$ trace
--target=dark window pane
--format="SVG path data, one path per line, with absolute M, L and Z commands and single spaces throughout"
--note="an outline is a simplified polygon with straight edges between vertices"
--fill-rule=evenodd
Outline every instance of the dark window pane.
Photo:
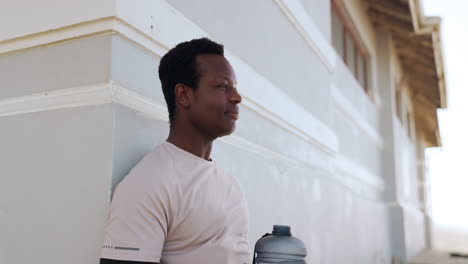
M 354 42 L 350 34 L 348 32 L 346 35 L 346 62 L 350 70 L 353 74 L 354 76 L 355 70 L 355 47 Z
M 398 118 L 401 123 L 403 124 L 402 111 L 402 103 L 401 92 L 402 91 L 398 90 L 397 91 L 398 87 L 395 92 L 395 96 L 396 102 L 395 101 L 396 113 Z
M 344 57 L 343 40 L 343 25 L 338 15 L 334 12 L 332 12 L 332 39 L 333 45 L 340 57 L 342 58 Z
M 358 55 L 357 58 L 357 78 L 362 87 L 365 88 L 366 83 L 365 80 L 365 63 L 364 58 L 362 55 Z

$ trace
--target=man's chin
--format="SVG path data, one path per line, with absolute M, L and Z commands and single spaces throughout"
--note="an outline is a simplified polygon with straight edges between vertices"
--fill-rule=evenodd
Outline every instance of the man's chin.
M 233 133 L 234 132 L 236 127 L 235 124 L 231 127 L 226 129 L 221 133 L 220 134 L 218 137 L 222 137 L 227 136 Z

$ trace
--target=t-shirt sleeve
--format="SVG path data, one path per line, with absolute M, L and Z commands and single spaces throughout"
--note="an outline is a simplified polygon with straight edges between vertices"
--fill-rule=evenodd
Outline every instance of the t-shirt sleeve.
M 148 262 L 160 262 L 161 255 L 168 228 L 168 221 L 167 217 L 168 213 L 167 204 L 163 194 L 157 195 L 146 186 L 138 184 L 131 180 L 127 181 L 123 180 L 116 188 L 111 204 L 101 254 L 101 258 Z

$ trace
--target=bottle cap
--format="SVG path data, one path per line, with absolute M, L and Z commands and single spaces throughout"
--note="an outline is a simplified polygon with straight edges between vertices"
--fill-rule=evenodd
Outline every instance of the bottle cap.
M 290 226 L 284 225 L 274 225 L 272 234 L 278 236 L 291 236 L 291 230 Z

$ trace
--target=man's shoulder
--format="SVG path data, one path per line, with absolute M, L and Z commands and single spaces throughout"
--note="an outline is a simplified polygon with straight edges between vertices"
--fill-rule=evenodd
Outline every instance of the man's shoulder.
M 142 158 L 130 171 L 126 177 L 122 180 L 121 184 L 135 184 L 151 186 L 156 182 L 159 184 L 169 181 L 173 178 L 172 171 L 173 164 L 173 160 L 165 148 L 164 144 L 160 144 Z
M 167 163 L 172 163 L 173 159 L 172 155 L 170 155 L 170 152 L 166 145 L 168 145 L 166 143 L 162 143 L 158 145 L 157 145 L 154 149 L 146 154 L 143 158 L 135 167 L 159 167 L 162 165 L 169 164 Z

